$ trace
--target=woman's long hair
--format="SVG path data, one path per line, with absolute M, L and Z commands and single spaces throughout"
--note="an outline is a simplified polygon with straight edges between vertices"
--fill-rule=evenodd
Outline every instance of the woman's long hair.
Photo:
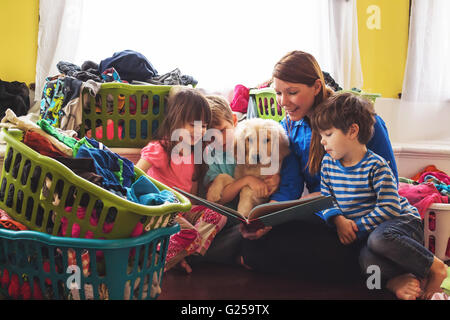
M 301 51 L 291 51 L 284 56 L 276 64 L 273 71 L 272 76 L 283 81 L 303 84 L 312 87 L 318 78 L 321 84 L 321 89 L 316 96 L 312 107 L 311 108 L 311 113 L 314 113 L 317 106 L 333 94 L 333 90 L 327 87 L 325 82 L 323 73 L 316 59 L 311 54 Z M 307 166 L 309 169 L 310 173 L 315 174 L 320 170 L 320 163 L 324 155 L 324 151 L 320 143 L 320 137 L 312 133 L 309 153 L 309 160 Z

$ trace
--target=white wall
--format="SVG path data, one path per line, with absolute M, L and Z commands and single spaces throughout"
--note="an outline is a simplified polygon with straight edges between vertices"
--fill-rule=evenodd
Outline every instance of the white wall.
M 429 165 L 434 165 L 439 169 L 444 171 L 450 175 L 450 102 L 438 104 L 436 103 L 409 103 L 396 99 L 380 98 L 376 100 L 375 107 L 376 111 L 383 119 L 387 125 L 397 162 L 399 176 L 410 177 L 414 175 Z

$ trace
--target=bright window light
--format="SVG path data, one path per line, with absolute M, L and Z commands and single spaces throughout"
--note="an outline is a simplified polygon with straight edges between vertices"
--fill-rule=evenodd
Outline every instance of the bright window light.
M 88 59 L 98 63 L 116 52 L 128 49 L 140 52 L 147 58 L 161 75 L 177 68 L 184 74 L 193 76 L 198 82 L 198 87 L 203 88 L 209 92 L 227 92 L 239 83 L 251 88 L 269 79 L 274 65 L 286 52 L 293 50 L 302 50 L 314 54 L 323 70 L 330 70 L 328 23 L 328 0 L 311 1 L 307 0 L 230 0 L 226 1 L 206 0 L 167 0 L 163 1 L 115 0 L 97 0 L 83 2 L 83 22 L 80 27 L 80 39 L 74 63 L 81 64 Z

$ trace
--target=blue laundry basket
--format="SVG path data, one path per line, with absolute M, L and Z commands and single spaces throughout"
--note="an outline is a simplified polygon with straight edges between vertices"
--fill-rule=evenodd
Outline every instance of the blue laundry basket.
M 161 286 L 167 249 L 170 236 L 180 230 L 179 224 L 150 231 L 138 237 L 115 240 L 82 239 L 53 236 L 35 231 L 14 231 L 0 228 L 0 284 L 2 293 L 9 298 L 18 299 L 36 299 L 63 300 L 152 300 L 157 298 L 161 291 Z

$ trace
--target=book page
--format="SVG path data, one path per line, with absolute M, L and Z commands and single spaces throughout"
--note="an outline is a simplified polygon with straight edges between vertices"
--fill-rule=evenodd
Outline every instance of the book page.
M 219 212 L 225 212 L 243 221 L 247 222 L 248 220 L 241 214 L 237 211 L 222 205 L 207 200 L 184 191 L 176 187 L 173 188 L 189 198 L 196 200 L 199 203 Z
M 254 220 L 262 216 L 288 208 L 299 205 L 308 203 L 309 202 L 314 201 L 321 198 L 324 198 L 324 196 L 316 196 L 305 199 L 302 199 L 289 201 L 285 201 L 269 203 L 259 205 L 252 209 L 249 214 L 248 220 Z

